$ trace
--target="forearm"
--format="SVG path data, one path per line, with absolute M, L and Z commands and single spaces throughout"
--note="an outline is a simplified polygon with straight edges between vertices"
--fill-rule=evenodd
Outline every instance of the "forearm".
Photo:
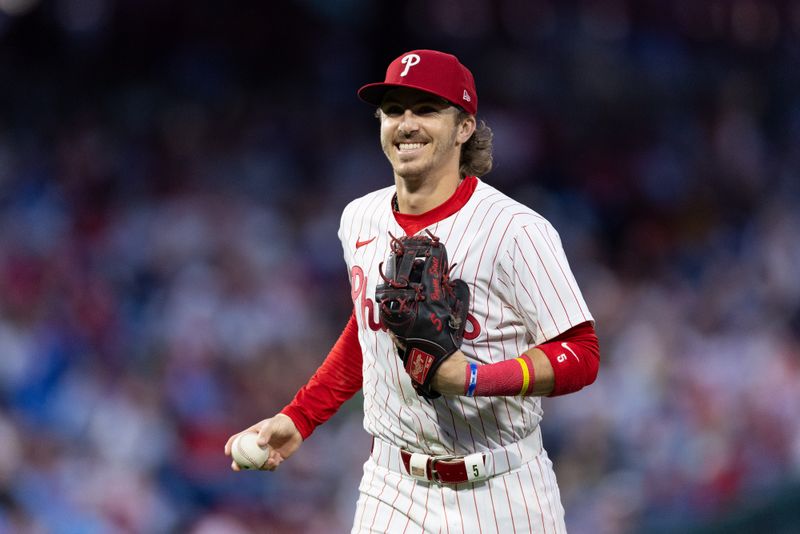
M 526 350 L 520 357 L 491 364 L 482 365 L 468 361 L 462 352 L 458 351 L 442 364 L 434 379 L 434 389 L 446 395 L 493 396 L 521 396 L 528 395 L 543 396 L 568 394 L 592 383 L 596 377 L 599 365 L 599 349 L 596 336 L 590 323 L 584 323 L 543 344 Z

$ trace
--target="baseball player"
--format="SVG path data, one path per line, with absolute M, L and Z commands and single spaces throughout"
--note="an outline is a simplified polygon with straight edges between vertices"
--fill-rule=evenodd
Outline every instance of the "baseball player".
M 265 469 L 274 470 L 350 397 L 363 388 L 365 429 L 373 436 L 372 450 L 364 466 L 352 532 L 411 532 L 454 533 L 565 532 L 564 513 L 553 468 L 541 441 L 542 397 L 572 393 L 595 381 L 599 363 L 599 349 L 592 318 L 568 264 L 557 232 L 545 218 L 479 179 L 491 170 L 491 129 L 476 120 L 478 98 L 472 74 L 455 56 L 432 50 L 414 50 L 391 61 L 383 82 L 366 85 L 358 91 L 359 98 L 377 107 L 382 148 L 393 169 L 394 184 L 354 200 L 343 210 L 339 234 L 350 279 L 353 313 L 335 345 L 315 374 L 280 413 L 249 427 L 273 448 Z M 392 288 L 401 285 L 387 277 L 386 260 L 402 253 L 406 238 L 444 246 L 451 262 L 444 279 L 461 280 L 467 289 L 465 318 L 455 347 L 435 364 L 423 385 L 425 351 L 409 350 L 386 324 L 384 301 L 376 302 L 376 287 Z M 224 448 L 229 456 L 233 435 Z

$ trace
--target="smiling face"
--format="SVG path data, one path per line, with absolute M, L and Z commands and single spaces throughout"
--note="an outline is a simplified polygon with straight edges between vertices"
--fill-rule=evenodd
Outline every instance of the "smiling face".
M 406 179 L 421 179 L 431 175 L 457 174 L 459 167 L 460 147 L 469 137 L 474 129 L 474 121 L 472 117 L 457 125 L 458 110 L 446 101 L 433 95 L 413 89 L 399 88 L 387 93 L 379 109 L 379 115 L 381 122 L 381 142 L 383 150 L 390 162 L 396 175 Z

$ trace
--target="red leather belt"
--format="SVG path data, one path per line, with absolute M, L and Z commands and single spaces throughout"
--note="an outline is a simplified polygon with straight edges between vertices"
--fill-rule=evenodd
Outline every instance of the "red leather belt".
M 425 473 L 412 473 L 410 464 L 412 453 L 401 449 L 400 453 L 402 462 L 406 472 L 414 476 L 423 477 L 432 482 L 448 484 L 457 484 L 469 482 L 470 480 L 467 473 L 467 466 L 463 457 L 453 456 L 432 456 L 428 457 L 425 467 Z

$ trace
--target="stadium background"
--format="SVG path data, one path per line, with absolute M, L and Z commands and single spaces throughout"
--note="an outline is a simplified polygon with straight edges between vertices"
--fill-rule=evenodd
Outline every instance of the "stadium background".
M 558 471 L 570 532 L 796 532 L 800 521 L 800 75 L 800 3 L 774 0 L 654 1 L 439 0 L 396 2 L 298 0 L 279 3 L 129 0 L 0 0 L 0 532 L 349 532 L 362 463 L 369 451 L 356 397 L 275 474 L 231 472 L 221 449 L 228 435 L 281 408 L 312 373 L 343 326 L 350 309 L 348 281 L 336 235 L 339 213 L 349 199 L 391 182 L 370 109 L 355 98 L 356 88 L 381 76 L 388 61 L 409 48 L 436 48 L 456 53 L 476 74 L 482 116 L 495 131 L 496 169 L 485 179 L 548 217 L 560 231 L 574 271 L 597 320 L 603 358 L 598 382 L 578 395 L 545 401 L 544 437 Z

